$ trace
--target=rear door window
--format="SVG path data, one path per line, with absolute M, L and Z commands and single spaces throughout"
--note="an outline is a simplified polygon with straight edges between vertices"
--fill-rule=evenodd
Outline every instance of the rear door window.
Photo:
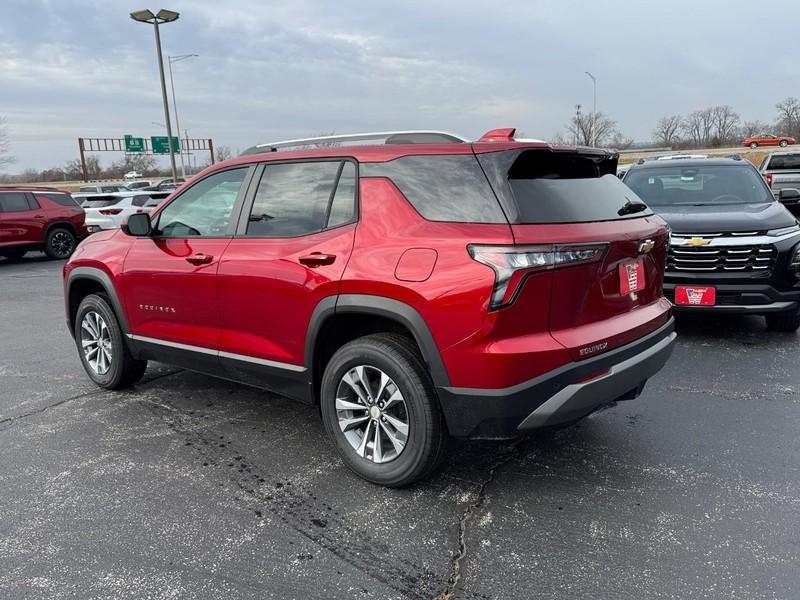
M 31 210 L 26 194 L 22 192 L 0 192 L 0 212 L 19 212 Z
M 44 194 L 39 194 L 36 196 L 42 196 L 47 199 L 60 205 L 74 208 L 79 204 L 73 199 L 71 195 L 67 194 L 56 194 L 46 193 Z
M 280 238 L 298 237 L 318 232 L 324 229 L 352 221 L 355 214 L 355 184 L 356 180 L 355 165 L 348 161 L 317 161 L 309 162 L 266 164 L 257 189 L 246 227 L 246 234 L 250 236 Z
M 507 223 L 489 183 L 474 155 L 439 155 L 409 156 L 382 163 L 362 163 L 362 177 L 389 177 L 417 211 L 427 220 L 436 221 L 474 223 Z

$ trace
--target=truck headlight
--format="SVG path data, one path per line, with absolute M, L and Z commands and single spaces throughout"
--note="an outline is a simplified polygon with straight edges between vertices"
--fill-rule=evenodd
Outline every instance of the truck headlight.
M 788 268 L 791 270 L 800 270 L 800 243 L 794 249 L 792 253 Z

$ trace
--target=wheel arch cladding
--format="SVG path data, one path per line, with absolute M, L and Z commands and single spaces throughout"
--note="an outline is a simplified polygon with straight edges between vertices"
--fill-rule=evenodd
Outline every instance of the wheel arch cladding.
M 437 346 L 426 323 L 417 310 L 404 302 L 379 296 L 355 294 L 344 294 L 337 297 L 331 296 L 322 300 L 315 309 L 309 322 L 305 347 L 305 363 L 313 383 L 316 352 L 318 347 L 319 335 L 326 323 L 336 315 L 360 315 L 378 317 L 397 323 L 410 332 L 420 351 L 435 386 L 449 386 L 449 378 Z
M 77 267 L 70 272 L 68 277 L 66 294 L 68 311 L 67 316 L 70 332 L 74 334 L 74 322 L 78 307 L 82 299 L 86 294 L 81 292 L 91 293 L 102 290 L 108 297 L 123 333 L 127 334 L 129 330 L 126 317 L 110 276 L 100 269 L 92 267 Z

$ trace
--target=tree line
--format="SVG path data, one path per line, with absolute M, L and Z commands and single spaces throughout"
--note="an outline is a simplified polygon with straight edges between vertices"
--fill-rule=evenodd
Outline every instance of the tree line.
M 674 148 L 709 148 L 739 145 L 745 137 L 762 134 L 788 135 L 800 139 L 800 100 L 794 97 L 789 97 L 775 104 L 777 114 L 772 124 L 759 120 L 742 120 L 739 114 L 729 105 L 717 105 L 694 111 L 686 115 L 674 114 L 659 119 L 652 133 L 654 142 L 659 146 L 668 146 Z

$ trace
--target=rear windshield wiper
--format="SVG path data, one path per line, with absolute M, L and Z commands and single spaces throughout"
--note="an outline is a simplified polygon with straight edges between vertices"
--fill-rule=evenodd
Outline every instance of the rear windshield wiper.
M 624 205 L 617 211 L 619 216 L 637 213 L 643 211 L 647 209 L 647 205 L 643 203 L 639 202 L 634 203 L 628 199 Z

